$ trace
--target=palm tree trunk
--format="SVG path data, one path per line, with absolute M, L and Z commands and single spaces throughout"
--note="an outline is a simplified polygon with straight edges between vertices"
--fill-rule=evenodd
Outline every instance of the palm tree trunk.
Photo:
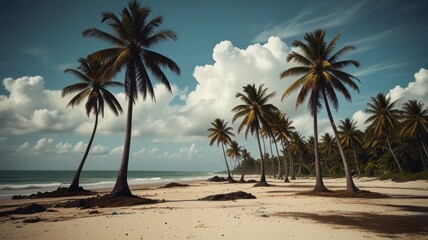
M 359 176 L 361 176 L 361 174 L 358 160 L 356 154 L 356 150 L 354 146 L 353 151 L 353 153 L 356 166 L 357 170 Z
M 283 150 L 284 166 L 284 182 L 290 182 L 289 178 L 288 177 L 288 166 L 285 154 L 286 150 L 285 148 L 285 144 L 283 139 L 281 139 Z
M 316 182 L 315 186 L 313 190 L 315 192 L 324 192 L 328 191 L 326 187 L 324 185 L 322 177 L 320 160 L 319 156 L 318 139 L 318 134 L 317 119 L 317 115 L 316 110 L 313 117 L 314 129 L 314 152 L 315 160 L 316 178 Z
M 269 136 L 270 146 L 271 157 L 272 173 L 273 178 L 276 178 L 276 176 L 274 163 L 273 159 L 274 161 L 274 156 L 272 148 L 272 140 L 271 136 Z
M 330 110 L 325 91 L 323 91 L 323 95 L 326 108 L 328 116 L 329 119 L 335 136 L 337 145 L 342 159 L 345 173 L 347 189 L 347 193 L 348 192 L 354 193 L 358 191 L 358 189 L 355 185 L 352 178 L 352 175 L 349 168 L 348 162 L 345 155 L 337 130 L 335 123 Z
M 241 183 L 245 183 L 244 176 L 244 172 L 243 167 L 241 163 L 240 159 L 239 157 L 235 159 L 237 160 L 241 173 L 241 177 L 239 181 Z
M 266 182 L 265 171 L 265 164 L 263 158 L 263 154 L 260 141 L 259 133 L 259 129 L 256 129 L 256 135 L 259 148 L 261 159 L 261 178 L 259 182 L 255 185 L 254 185 L 255 187 L 260 186 L 266 186 L 269 184 Z
M 422 151 L 420 147 L 418 147 L 419 151 L 422 164 L 424 169 L 426 169 L 427 166 L 426 165 L 423 154 L 422 155 Z
M 111 193 L 111 196 L 114 197 L 124 196 L 128 197 L 133 196 L 128 185 L 127 178 L 129 158 L 130 154 L 131 136 L 132 127 L 133 105 L 133 94 L 131 89 L 128 98 L 128 106 L 126 122 L 126 127 L 124 147 L 123 152 L 121 164 L 115 185 Z
M 93 141 L 97 129 L 98 121 L 98 114 L 96 110 L 95 113 L 95 121 L 93 131 L 87 146 L 85 152 L 83 156 L 76 172 L 72 181 L 72 182 L 67 190 L 68 191 L 75 191 L 79 190 L 79 183 L 80 175 L 82 171 L 84 164 L 86 160 Z
M 425 153 L 427 161 L 428 163 L 428 154 L 427 149 L 421 136 L 418 134 L 418 137 L 421 143 L 423 149 Z
M 282 179 L 281 172 L 280 156 L 278 148 L 277 143 L 274 138 L 274 142 L 277 154 L 278 166 L 278 172 L 277 174 L 279 179 Z
M 294 169 L 294 159 L 291 152 L 291 148 L 290 144 L 291 145 L 287 139 L 286 142 L 289 148 L 288 155 L 289 153 L 290 165 L 290 180 L 296 180 Z
M 393 157 L 394 158 L 397 165 L 399 169 L 401 174 L 403 174 L 403 171 L 400 164 L 399 164 L 398 160 L 395 155 L 390 144 L 390 141 L 388 135 L 386 138 L 388 147 Z
M 224 144 L 222 141 L 222 147 L 224 158 L 226 164 L 228 176 L 227 180 L 231 183 L 231 182 L 235 182 L 235 181 L 231 176 L 230 171 L 227 160 L 224 148 Z
M 324 158 L 324 162 L 327 169 L 329 175 L 331 175 L 331 171 L 326 158 Z
M 299 166 L 297 174 L 298 175 L 302 174 L 301 173 L 302 165 L 303 165 L 300 153 L 299 155 Z

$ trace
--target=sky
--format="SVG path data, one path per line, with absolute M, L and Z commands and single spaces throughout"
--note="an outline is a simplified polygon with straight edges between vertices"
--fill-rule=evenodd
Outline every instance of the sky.
M 295 109 L 296 93 L 281 101 L 282 93 L 296 78 L 279 79 L 279 73 L 296 64 L 286 61 L 286 56 L 293 50 L 292 41 L 303 40 L 304 34 L 318 28 L 327 29 L 327 41 L 343 30 L 337 48 L 353 44 L 358 48 L 342 58 L 360 61 L 362 67 L 345 69 L 360 79 L 359 92 L 352 92 L 352 103 L 340 100 L 339 110 L 332 113 L 337 123 L 347 117 L 356 120 L 359 128 L 364 129 L 367 116 L 364 110 L 370 98 L 380 92 L 388 94 L 400 104 L 410 99 L 418 99 L 428 106 L 428 13 L 428 1 L 407 0 L 340 1 L 220 0 L 216 1 L 188 0 L 179 1 L 147 0 L 140 3 L 153 9 L 149 18 L 161 15 L 165 18 L 161 28 L 174 29 L 179 40 L 163 42 L 153 48 L 177 62 L 183 72 L 178 76 L 165 70 L 173 89 L 172 94 L 161 85 L 155 85 L 156 102 L 138 100 L 134 108 L 131 153 L 129 170 L 221 171 L 225 169 L 221 148 L 209 145 L 207 130 L 214 119 L 220 117 L 237 130 L 237 123 L 232 123 L 232 108 L 240 103 L 235 94 L 248 84 L 263 84 L 277 94 L 271 101 L 289 116 L 297 130 L 307 137 L 313 134 L 312 121 L 305 104 Z M 77 60 L 109 45 L 99 40 L 82 37 L 82 30 L 95 27 L 109 32 L 107 25 L 101 22 L 101 13 L 107 11 L 119 13 L 127 1 L 97 0 L 58 1 L 54 0 L 29 1 L 23 0 L 8 1 L 0 0 L 0 132 L 0 170 L 73 170 L 77 168 L 93 128 L 94 116 L 86 117 L 84 106 L 66 107 L 72 96 L 61 98 L 61 89 L 78 81 L 72 75 L 63 73 L 65 68 L 78 68 Z M 91 151 L 85 166 L 85 170 L 115 170 L 119 168 L 124 141 L 125 115 L 117 117 L 108 111 L 100 121 Z M 236 140 L 248 149 L 255 158 L 259 157 L 253 136 L 246 137 L 235 132 Z M 320 134 L 332 131 L 323 108 L 318 120 Z M 125 110 L 127 105 L 122 89 L 111 89 Z M 123 81 L 123 74 L 118 74 L 114 80 Z

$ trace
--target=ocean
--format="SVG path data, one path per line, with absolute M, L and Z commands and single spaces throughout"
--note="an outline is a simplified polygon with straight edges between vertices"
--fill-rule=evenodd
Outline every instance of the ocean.
M 10 198 L 14 195 L 27 195 L 39 192 L 50 191 L 54 190 L 59 187 L 68 187 L 74 177 L 75 171 L 0 171 L 0 199 Z M 202 172 L 180 171 L 128 171 L 128 185 L 139 185 L 152 183 L 156 183 L 191 180 L 206 179 L 215 175 L 215 172 Z M 113 187 L 117 176 L 118 171 L 82 171 L 80 179 L 80 185 L 86 189 L 108 188 Z

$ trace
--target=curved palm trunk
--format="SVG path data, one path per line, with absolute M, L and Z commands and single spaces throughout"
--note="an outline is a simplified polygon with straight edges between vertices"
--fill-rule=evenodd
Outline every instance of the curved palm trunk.
M 79 165 L 77 170 L 71 183 L 67 190 L 70 191 L 75 191 L 79 190 L 79 183 L 80 175 L 82 171 L 84 164 L 86 160 L 93 141 L 97 129 L 98 121 L 98 114 L 95 114 L 95 121 L 93 131 L 84 154 Z
M 427 159 L 427 163 L 428 161 L 428 154 L 427 149 L 424 143 L 423 139 L 420 135 L 419 133 L 418 136 L 418 137 L 420 141 L 426 157 Z
M 239 157 L 235 159 L 237 160 L 240 170 L 241 170 L 241 177 L 239 181 L 241 183 L 245 183 L 244 176 L 244 170 L 242 165 L 240 161 L 240 158 Z
M 354 193 L 358 191 L 358 189 L 355 185 L 352 178 L 352 175 L 349 168 L 348 162 L 345 155 L 337 130 L 335 123 L 332 116 L 326 96 L 324 91 L 323 90 L 323 95 L 326 108 L 329 119 L 335 136 L 336 141 L 343 163 L 345 174 L 346 179 L 347 191 L 348 192 Z
M 132 126 L 133 104 L 133 95 L 131 90 L 130 96 L 128 96 L 128 106 L 126 124 L 125 140 L 121 164 L 115 185 L 111 193 L 112 197 L 127 196 L 125 197 L 133 196 L 128 185 L 127 179 L 128 167 L 130 153 L 131 137 Z
M 269 136 L 270 146 L 271 157 L 272 173 L 274 180 L 276 177 L 274 162 L 274 156 L 272 148 L 272 140 L 271 136 Z
M 222 141 L 222 147 L 224 158 L 226 165 L 227 169 L 228 177 L 227 179 L 229 183 L 235 182 L 235 181 L 232 177 L 230 173 L 230 171 L 227 160 L 224 148 L 224 144 Z
M 320 158 L 319 157 L 318 138 L 317 118 L 317 113 L 315 112 L 313 117 L 314 125 L 314 152 L 315 160 L 316 178 L 316 182 L 315 186 L 313 190 L 315 192 L 324 192 L 328 191 L 323 182 L 321 170 Z
M 357 170 L 359 176 L 361 176 L 361 173 L 358 160 L 356 154 L 356 150 L 354 146 L 353 151 L 353 153 L 356 166 Z
M 294 159 L 291 152 L 291 148 L 290 144 L 288 140 L 286 140 L 286 142 L 289 148 L 289 152 L 288 150 L 290 161 L 290 179 L 292 180 L 296 180 L 294 169 Z
M 277 144 L 277 143 L 274 139 L 274 143 L 276 150 L 277 154 L 278 166 L 278 172 L 277 174 L 279 179 L 282 179 L 281 172 L 280 156 Z
M 420 147 L 418 147 L 419 152 L 420 154 L 420 158 L 424 169 L 426 169 L 427 166 L 426 165 L 422 151 Z
M 388 147 L 393 157 L 394 158 L 397 165 L 399 169 L 401 174 L 403 174 L 403 171 L 400 164 L 393 151 L 390 143 L 389 137 L 387 136 L 386 138 Z
M 259 133 L 259 129 L 256 129 L 256 135 L 258 144 L 261 157 L 261 177 L 259 182 L 255 185 L 254 185 L 255 187 L 260 186 L 266 186 L 269 184 L 266 182 L 265 171 L 265 164 L 263 158 L 263 154 L 260 141 Z
M 285 148 L 285 144 L 283 139 L 281 139 L 282 143 L 283 150 L 284 166 L 284 182 L 290 182 L 288 176 L 288 166 L 285 154 L 286 150 Z

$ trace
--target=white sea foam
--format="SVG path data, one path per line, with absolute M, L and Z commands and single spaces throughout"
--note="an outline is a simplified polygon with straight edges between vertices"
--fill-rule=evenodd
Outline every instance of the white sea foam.
M 0 190 L 16 190 L 31 189 L 50 188 L 55 188 L 63 186 L 66 186 L 60 183 L 52 183 L 40 184 L 36 183 L 38 184 L 15 184 L 7 185 L 9 184 L 4 185 L 0 185 Z

